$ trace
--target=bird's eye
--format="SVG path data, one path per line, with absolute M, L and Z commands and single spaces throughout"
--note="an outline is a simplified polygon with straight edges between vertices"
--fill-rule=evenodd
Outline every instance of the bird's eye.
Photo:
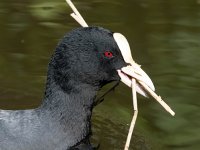
M 113 56 L 112 52 L 108 51 L 106 51 L 105 53 L 104 51 L 104 56 L 108 58 L 112 58 Z

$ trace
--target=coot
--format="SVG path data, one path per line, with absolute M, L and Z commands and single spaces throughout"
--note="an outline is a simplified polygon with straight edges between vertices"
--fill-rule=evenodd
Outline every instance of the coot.
M 90 144 L 89 139 L 91 132 L 91 116 L 95 98 L 98 90 L 107 83 L 114 81 L 119 81 L 123 75 L 126 79 L 125 83 L 129 86 L 130 75 L 127 75 L 120 69 L 129 65 L 124 59 L 119 47 L 116 42 L 111 31 L 100 27 L 88 27 L 86 28 L 78 28 L 65 35 L 63 39 L 59 42 L 51 59 L 48 68 L 46 87 L 43 102 L 38 108 L 29 110 L 0 110 L 0 150 L 52 150 L 93 149 Z M 141 72 L 140 77 L 147 79 L 146 83 L 150 86 L 148 77 Z

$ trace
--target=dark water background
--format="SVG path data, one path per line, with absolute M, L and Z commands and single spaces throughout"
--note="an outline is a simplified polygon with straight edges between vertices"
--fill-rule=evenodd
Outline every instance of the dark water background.
M 130 43 L 135 61 L 142 65 L 144 69 L 153 80 L 156 87 L 156 92 L 160 94 L 164 99 L 176 112 L 176 116 L 172 117 L 164 111 L 162 107 L 152 99 L 146 99 L 140 96 L 139 98 L 139 116 L 136 125 L 132 142 L 131 149 L 138 150 L 200 150 L 200 60 L 200 0 L 91 0 L 81 1 L 76 0 L 75 5 L 77 6 L 89 25 L 102 26 L 111 30 L 123 33 L 128 39 Z M 64 0 L 0 0 L 0 109 L 24 109 L 37 107 L 40 103 L 43 96 L 43 91 L 46 78 L 47 65 L 50 57 L 59 39 L 68 31 L 79 26 L 69 15 L 71 11 Z M 112 93 L 110 93 L 102 104 L 95 108 L 93 119 L 93 138 L 94 143 L 100 142 L 102 150 L 119 150 L 123 149 L 132 115 L 131 90 L 122 84 Z

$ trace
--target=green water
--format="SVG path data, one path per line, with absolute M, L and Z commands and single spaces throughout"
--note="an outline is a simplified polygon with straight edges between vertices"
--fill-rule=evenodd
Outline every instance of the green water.
M 173 109 L 176 113 L 176 117 L 172 117 L 164 111 L 162 107 L 151 98 L 147 99 L 139 96 L 139 114 L 130 149 L 139 150 L 200 150 L 200 144 L 200 72 L 199 68 L 200 64 L 200 0 L 129 0 L 125 1 L 121 0 L 91 0 L 81 1 L 75 0 L 75 5 L 77 6 L 89 25 L 102 26 L 114 31 L 123 33 L 128 39 L 132 49 L 133 56 L 136 62 L 142 65 L 143 69 L 147 72 L 154 82 L 156 90 Z M 9 0 L 0 0 L 0 109 L 24 109 L 37 107 L 40 103 L 43 96 L 43 92 L 46 75 L 48 61 L 59 39 L 67 32 L 79 26 L 68 14 L 72 11 L 66 5 L 64 0 Z M 93 142 L 102 144 L 100 150 L 119 150 L 123 149 L 132 115 L 131 89 L 121 84 L 117 89 L 106 97 L 104 102 L 95 108 L 93 116 L 93 134 L 92 138 Z

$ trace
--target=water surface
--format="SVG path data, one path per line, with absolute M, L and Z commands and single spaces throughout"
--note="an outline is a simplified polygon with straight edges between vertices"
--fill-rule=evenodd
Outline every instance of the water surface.
M 75 4 L 79 9 L 89 25 L 98 26 L 102 26 L 111 30 L 123 33 L 128 39 L 130 43 L 135 61 L 142 65 L 143 69 L 150 75 L 156 87 L 156 92 L 160 94 L 164 99 L 176 112 L 176 116 L 172 117 L 164 111 L 162 107 L 151 98 L 147 99 L 139 96 L 139 115 L 134 133 L 131 149 L 138 150 L 200 150 L 200 104 L 199 100 L 200 94 L 200 72 L 199 68 L 200 64 L 200 0 L 156 0 L 152 1 L 144 0 L 90 0 L 80 1 L 76 0 Z M 1 0 L 0 3 L 0 76 L 0 109 L 24 109 L 37 107 L 42 100 L 46 75 L 48 61 L 58 41 L 67 32 L 79 26 L 68 14 L 72 11 L 66 5 L 64 0 L 36 0 L 32 1 L 20 0 Z M 95 108 L 93 116 L 93 135 L 92 139 L 94 143 L 101 143 L 101 150 L 119 150 L 123 149 L 132 115 L 131 90 L 127 87 L 121 84 L 117 89 L 106 97 L 104 102 Z

